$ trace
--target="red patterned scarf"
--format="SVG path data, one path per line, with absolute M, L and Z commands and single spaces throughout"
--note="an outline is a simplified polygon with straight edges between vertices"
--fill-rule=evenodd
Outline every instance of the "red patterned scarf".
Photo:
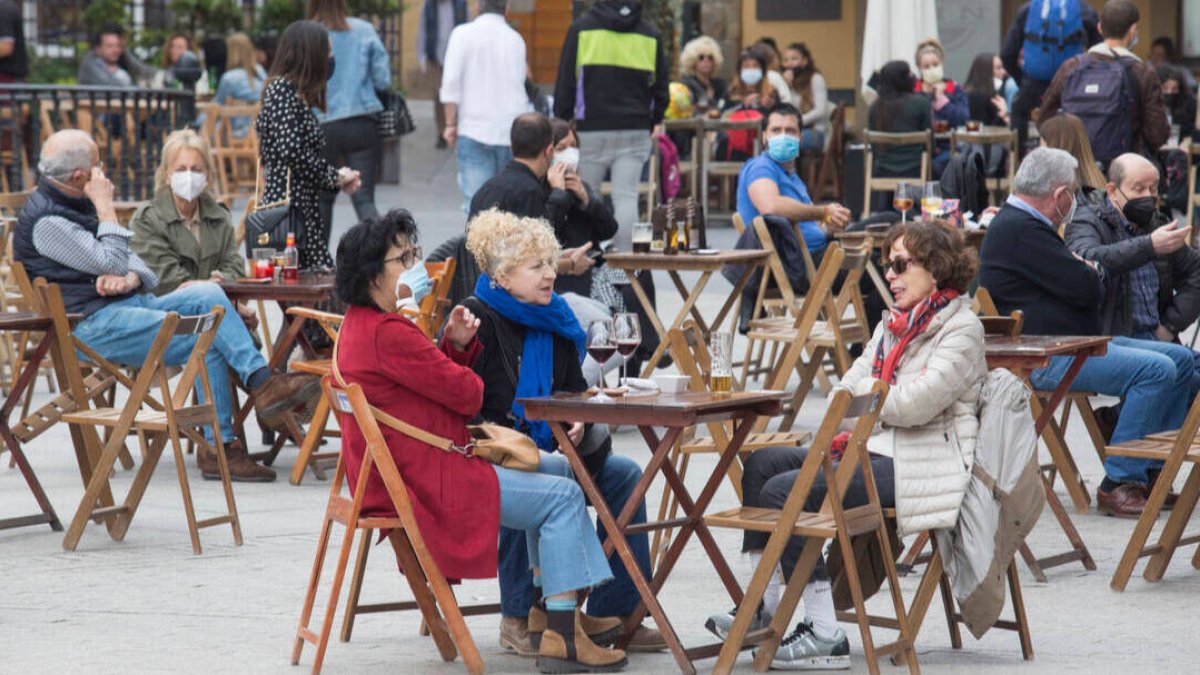
M 887 329 L 900 339 L 888 353 L 884 354 L 884 338 L 879 341 L 872 365 L 872 377 L 895 385 L 895 370 L 909 344 L 919 335 L 924 332 L 938 312 L 960 295 L 956 289 L 940 289 L 908 311 L 904 311 L 893 307 L 887 320 Z

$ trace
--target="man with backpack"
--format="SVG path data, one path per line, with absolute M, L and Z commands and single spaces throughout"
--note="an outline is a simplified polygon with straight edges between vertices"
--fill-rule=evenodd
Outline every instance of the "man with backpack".
M 1000 54 L 1004 67 L 1021 86 L 1011 102 L 1010 126 L 1018 132 L 1020 152 L 1023 156 L 1028 134 L 1028 124 L 1031 112 L 1037 109 L 1058 68 L 1067 60 L 1101 41 L 1097 14 L 1090 4 L 1081 0 L 1034 0 L 1025 5 L 1018 13 L 1005 37 Z
M 1093 155 L 1104 168 L 1119 155 L 1132 151 L 1151 158 L 1170 136 L 1170 123 L 1166 113 L 1160 80 L 1154 68 L 1144 63 L 1129 50 L 1138 40 L 1139 11 L 1131 0 L 1109 0 L 1100 11 L 1099 26 L 1104 40 L 1087 51 L 1066 61 L 1059 69 L 1047 91 L 1040 110 L 1039 122 L 1049 119 L 1059 112 L 1069 112 L 1081 118 L 1087 131 Z

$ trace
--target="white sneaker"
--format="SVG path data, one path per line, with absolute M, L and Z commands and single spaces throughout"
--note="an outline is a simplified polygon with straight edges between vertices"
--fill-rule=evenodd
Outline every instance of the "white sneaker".
M 722 640 L 726 639 L 734 621 L 736 613 L 736 608 L 726 613 L 711 615 L 705 623 L 705 628 Z M 766 613 L 760 605 L 752 620 L 748 632 L 752 632 L 769 627 L 772 619 L 771 615 Z
M 771 668 L 781 670 L 841 670 L 850 668 L 850 652 L 849 643 L 846 633 L 839 627 L 833 637 L 827 638 L 817 636 L 809 622 L 800 622 L 791 634 L 784 638 L 771 663 Z

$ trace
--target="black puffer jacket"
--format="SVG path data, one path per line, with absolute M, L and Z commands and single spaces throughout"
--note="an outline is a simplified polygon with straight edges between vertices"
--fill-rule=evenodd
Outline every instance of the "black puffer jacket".
M 1080 204 L 1075 217 L 1065 233 L 1067 245 L 1073 251 L 1086 259 L 1098 261 L 1107 270 L 1106 293 L 1101 309 L 1103 334 L 1126 336 L 1132 334 L 1132 270 L 1148 263 L 1154 263 L 1159 276 L 1159 319 L 1161 324 L 1177 335 L 1200 316 L 1200 254 L 1188 245 L 1167 256 L 1156 256 L 1148 232 L 1164 224 L 1158 219 L 1146 233 L 1134 236 L 1124 231 L 1124 217 L 1101 195 L 1098 200 Z

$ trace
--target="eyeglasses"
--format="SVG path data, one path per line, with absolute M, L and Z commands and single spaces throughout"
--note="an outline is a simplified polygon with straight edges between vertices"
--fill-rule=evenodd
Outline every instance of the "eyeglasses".
M 915 264 L 911 258 L 895 257 L 891 257 L 884 266 L 885 275 L 888 269 L 892 270 L 898 275 L 903 275 L 910 264 Z
M 400 262 L 406 269 L 411 267 L 417 261 L 423 259 L 423 249 L 420 245 L 407 250 L 399 255 L 391 258 L 387 258 L 383 261 L 385 265 L 392 262 Z
M 700 54 L 697 58 L 697 60 L 706 60 L 715 61 L 715 56 L 711 54 Z

